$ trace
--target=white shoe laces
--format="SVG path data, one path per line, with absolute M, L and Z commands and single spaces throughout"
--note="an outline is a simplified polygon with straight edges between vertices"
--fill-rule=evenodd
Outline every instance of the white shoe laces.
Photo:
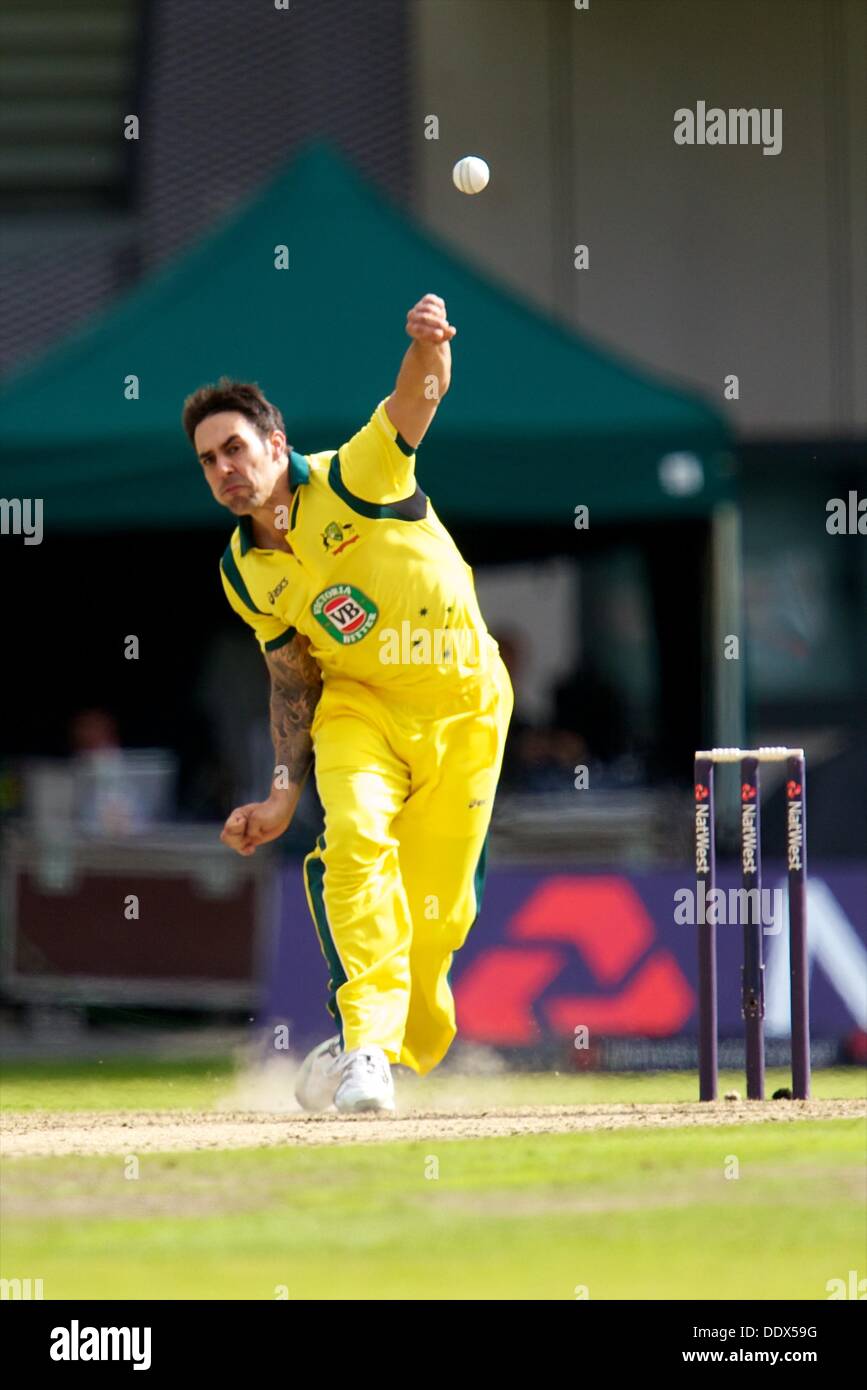
M 344 1066 L 341 1079 L 355 1081 L 360 1079 L 360 1074 L 364 1073 L 374 1076 L 378 1076 L 387 1083 L 389 1075 L 388 1067 L 384 1060 L 371 1052 L 360 1051 L 349 1055 Z

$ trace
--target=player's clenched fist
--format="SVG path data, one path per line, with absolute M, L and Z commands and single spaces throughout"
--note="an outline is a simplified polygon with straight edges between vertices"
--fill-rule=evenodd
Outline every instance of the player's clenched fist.
M 249 804 L 235 809 L 227 819 L 220 837 L 221 841 L 244 856 L 253 854 L 258 845 L 277 839 L 288 827 L 292 818 L 292 807 L 284 800 L 276 801 L 270 800 Z
M 427 294 L 409 311 L 407 319 L 407 334 L 418 341 L 437 344 L 449 341 L 455 336 L 457 329 L 448 322 L 444 300 L 437 295 Z

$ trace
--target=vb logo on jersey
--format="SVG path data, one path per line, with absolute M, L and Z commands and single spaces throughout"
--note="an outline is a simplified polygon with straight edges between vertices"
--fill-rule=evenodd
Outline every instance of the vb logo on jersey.
M 366 636 L 375 624 L 379 615 L 375 604 L 363 593 L 353 586 L 345 584 L 331 586 L 316 597 L 310 607 L 313 615 L 335 640 L 345 645 L 353 644 Z

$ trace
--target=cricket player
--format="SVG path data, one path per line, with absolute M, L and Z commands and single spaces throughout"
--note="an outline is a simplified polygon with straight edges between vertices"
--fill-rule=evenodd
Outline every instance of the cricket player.
M 457 1031 L 448 971 L 480 909 L 486 839 L 513 701 L 508 673 L 479 610 L 471 572 L 415 477 L 416 453 L 450 384 L 452 327 L 442 298 L 428 293 L 407 314 L 408 347 L 392 394 L 378 403 L 367 423 L 340 448 L 305 455 L 288 444 L 282 415 L 254 385 L 223 379 L 197 391 L 185 401 L 183 423 L 215 500 L 239 520 L 220 563 L 228 603 L 254 631 L 271 676 L 270 712 L 276 769 L 267 799 L 231 811 L 221 840 L 244 856 L 287 831 L 314 758 L 316 785 L 325 814 L 324 831 L 303 864 L 307 898 L 330 974 L 328 1007 L 339 1031 L 306 1058 L 295 1085 L 298 1101 L 309 1110 L 394 1112 L 393 1063 L 426 1075 L 444 1057 Z

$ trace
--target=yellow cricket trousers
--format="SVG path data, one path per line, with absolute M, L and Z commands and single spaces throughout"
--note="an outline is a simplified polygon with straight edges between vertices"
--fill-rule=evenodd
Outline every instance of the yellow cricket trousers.
M 425 691 L 392 693 L 343 679 L 326 680 L 313 723 L 316 783 L 325 814 L 325 831 L 303 863 L 307 898 L 330 974 L 330 1007 L 346 1050 L 378 1044 L 390 1060 L 424 1075 L 442 1061 L 456 1033 L 454 1003 L 448 979 L 453 954 L 463 943 L 479 911 L 484 876 L 486 838 L 514 699 L 508 673 L 497 651 L 469 689 L 443 696 Z

